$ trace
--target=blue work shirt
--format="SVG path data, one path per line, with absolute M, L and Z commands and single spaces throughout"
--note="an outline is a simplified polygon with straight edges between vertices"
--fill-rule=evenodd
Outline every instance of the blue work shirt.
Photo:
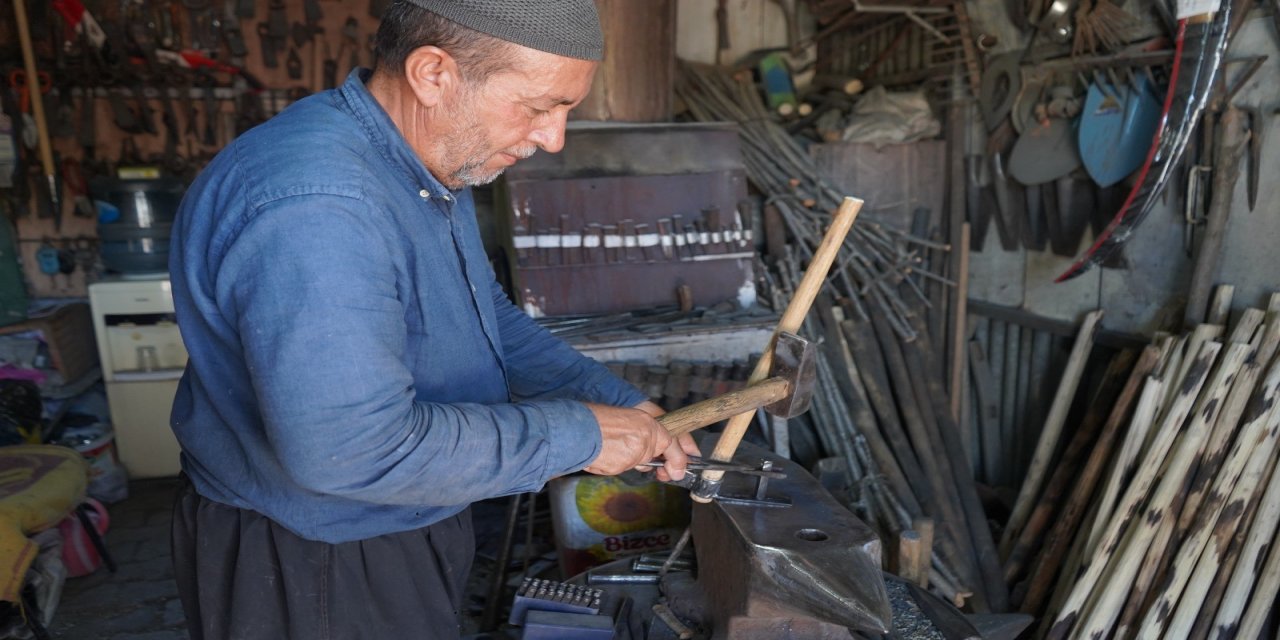
M 188 190 L 173 227 L 170 266 L 178 322 L 190 359 L 175 399 L 171 422 L 182 450 L 182 466 L 199 493 L 212 500 L 261 513 L 307 539 L 338 543 L 423 527 L 457 513 L 475 500 L 540 489 L 550 478 L 583 468 L 601 452 L 601 431 L 584 401 L 631 407 L 646 399 L 639 391 L 552 336 L 512 304 L 497 285 L 480 241 L 470 190 L 449 191 L 432 176 L 364 85 L 370 72 L 357 69 L 341 87 L 303 99 L 221 151 Z

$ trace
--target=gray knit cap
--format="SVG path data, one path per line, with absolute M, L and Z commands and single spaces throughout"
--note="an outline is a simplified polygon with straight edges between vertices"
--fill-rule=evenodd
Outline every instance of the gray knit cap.
M 594 0 L 408 0 L 413 4 L 466 27 L 515 44 L 567 57 L 596 61 L 602 60 L 604 47 L 602 33 Z

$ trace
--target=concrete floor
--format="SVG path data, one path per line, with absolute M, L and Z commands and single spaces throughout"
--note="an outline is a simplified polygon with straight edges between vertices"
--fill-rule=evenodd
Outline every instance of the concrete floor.
M 184 640 L 188 637 L 172 571 L 169 539 L 170 511 L 177 484 L 176 479 L 162 479 L 131 482 L 129 498 L 109 507 L 111 522 L 106 538 L 109 549 L 118 567 L 114 574 L 102 569 L 88 576 L 68 579 L 49 631 L 54 638 L 81 640 Z

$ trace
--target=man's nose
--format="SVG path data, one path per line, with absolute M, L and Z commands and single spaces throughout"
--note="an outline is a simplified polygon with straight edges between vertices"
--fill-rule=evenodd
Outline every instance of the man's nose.
M 549 153 L 556 153 L 563 149 L 568 109 L 557 109 L 544 125 L 537 128 L 530 134 L 530 140 L 543 150 Z

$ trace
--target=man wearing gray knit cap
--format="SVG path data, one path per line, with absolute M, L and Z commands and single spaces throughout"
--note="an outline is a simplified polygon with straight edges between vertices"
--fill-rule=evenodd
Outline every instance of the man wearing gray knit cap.
M 477 500 L 537 490 L 550 478 L 580 470 L 612 476 L 656 457 L 666 458 L 661 479 L 680 478 L 694 447 L 687 435 L 675 440 L 653 419 L 662 412 L 634 388 L 548 334 L 510 303 L 496 283 L 481 245 L 469 187 L 492 181 L 508 166 L 538 151 L 559 152 L 568 111 L 586 96 L 603 45 L 593 0 L 414 0 L 395 2 L 386 12 L 376 40 L 377 68 L 355 70 L 339 88 L 309 97 L 235 140 L 213 160 L 187 192 L 173 228 L 170 269 L 178 321 L 191 358 L 174 401 L 171 424 L 182 448 L 183 478 L 174 509 L 172 545 L 177 580 L 191 639 L 456 638 L 474 546 L 468 505 Z

